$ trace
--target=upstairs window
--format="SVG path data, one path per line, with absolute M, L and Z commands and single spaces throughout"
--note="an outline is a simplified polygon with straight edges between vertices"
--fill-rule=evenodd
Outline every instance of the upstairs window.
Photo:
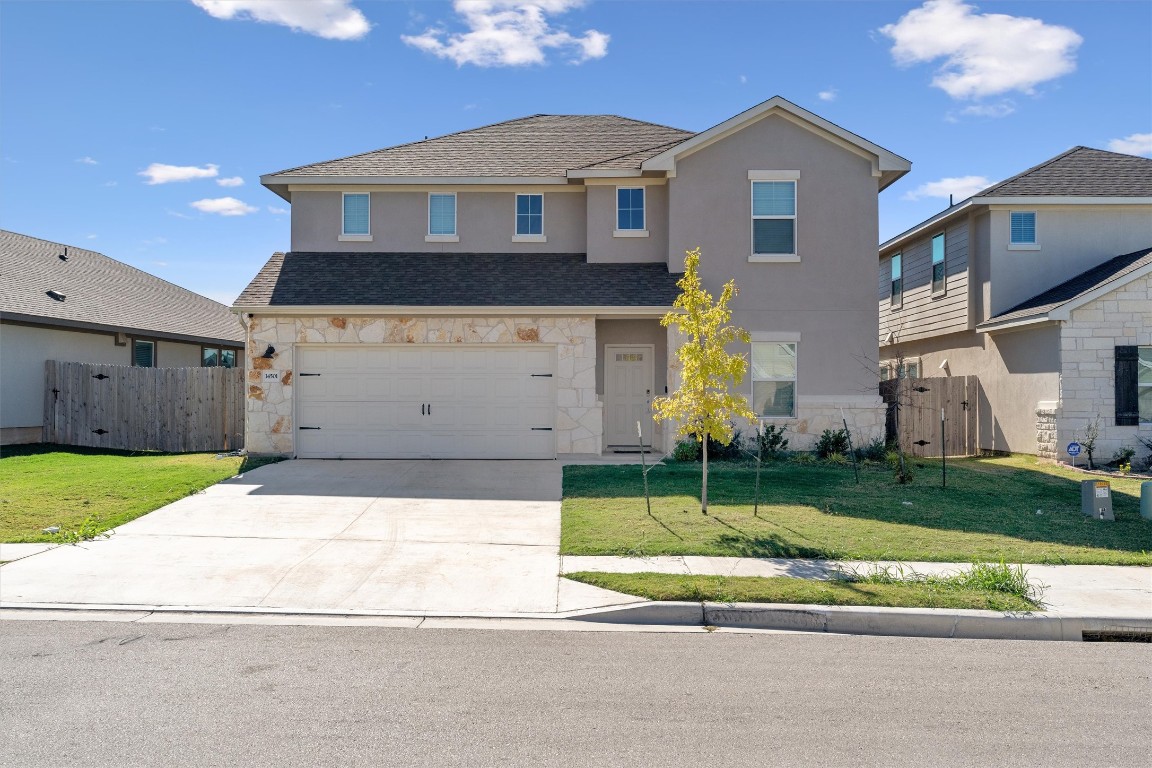
M 133 340 L 133 365 L 139 367 L 155 367 L 155 343 L 151 341 Z
M 796 209 L 796 181 L 752 181 L 752 228 L 753 254 L 764 255 L 791 255 L 796 253 L 795 229 Z
M 623 231 L 640 231 L 645 230 L 645 190 L 642 186 L 637 188 L 617 188 L 617 229 Z
M 429 194 L 429 215 L 428 234 L 434 236 L 456 236 L 456 194 Z
M 516 219 L 515 234 L 520 236 L 533 235 L 543 235 L 542 222 L 543 194 L 516 194 Z
M 944 293 L 946 276 L 945 255 L 946 238 L 945 233 L 936 234 L 932 239 L 932 278 L 931 293 L 938 294 Z
M 1015 245 L 1036 245 L 1036 212 L 1011 211 L 1010 216 L 1010 244 Z
M 892 256 L 890 260 L 890 304 L 894 307 L 899 307 L 902 302 L 902 254 L 898 253 Z
M 793 417 L 795 413 L 795 405 L 797 370 L 796 362 L 797 344 L 778 342 L 759 343 L 755 342 L 752 345 L 752 382 L 753 408 L 758 415 L 769 417 Z
M 342 235 L 365 236 L 370 235 L 370 194 L 343 194 L 343 216 Z

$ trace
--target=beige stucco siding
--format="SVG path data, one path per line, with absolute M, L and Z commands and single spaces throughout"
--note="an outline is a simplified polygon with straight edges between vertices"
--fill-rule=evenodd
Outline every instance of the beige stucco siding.
M 879 268 L 879 307 L 880 317 L 879 336 L 882 341 L 890 331 L 899 340 L 911 340 L 970 329 L 968 253 L 969 249 L 969 224 L 965 218 L 948 226 L 931 231 L 900 249 L 890 249 L 881 256 Z M 932 239 L 941 232 L 945 237 L 945 289 L 943 293 L 932 293 Z M 891 259 L 896 252 L 902 255 L 903 287 L 902 301 L 895 307 L 891 302 Z
M 1088 205 L 1066 206 L 1021 206 L 1016 207 L 998 206 L 990 211 L 990 311 L 992 315 L 1002 312 L 1043 291 L 1116 256 L 1152 246 L 1152 206 L 1106 206 Z M 1009 250 L 1011 210 L 1035 210 L 1038 250 Z
M 552 193 L 537 187 L 502 191 L 473 191 L 447 188 L 437 191 L 457 193 L 457 243 L 426 242 L 428 223 L 428 191 L 371 191 L 370 208 L 371 241 L 341 241 L 342 217 L 342 193 L 337 191 L 293 191 L 291 246 L 293 251 L 335 252 L 516 253 L 583 253 L 587 249 L 585 196 L 580 187 Z M 514 242 L 516 192 L 543 193 L 543 231 L 547 242 Z
M 589 262 L 637 263 L 642 262 L 665 262 L 668 245 L 668 187 L 663 183 L 646 182 L 640 179 L 632 180 L 620 179 L 619 187 L 645 186 L 645 215 L 646 237 L 620 237 L 615 234 L 617 222 L 617 184 L 590 184 L 587 188 L 587 253 Z
M 132 345 L 116 346 L 114 334 L 85 332 L 5 323 L 0 327 L 0 428 L 7 429 L 41 426 L 43 419 L 43 392 L 46 360 L 123 365 L 132 365 Z M 193 367 L 201 365 L 201 345 L 160 340 L 156 342 L 156 362 L 159 367 Z

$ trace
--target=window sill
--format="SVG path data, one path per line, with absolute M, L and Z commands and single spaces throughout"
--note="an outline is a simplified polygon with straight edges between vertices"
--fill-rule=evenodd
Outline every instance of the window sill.
M 934 300 L 945 298 L 947 294 L 946 290 L 936 291 L 931 293 L 931 299 Z
M 353 235 L 343 234 L 338 237 L 338 241 L 343 242 L 372 242 L 373 238 L 371 234 L 365 235 L 355 234 Z
M 425 235 L 424 241 L 430 243 L 459 243 L 459 235 Z
M 798 254 L 753 254 L 748 257 L 748 261 L 752 263 L 798 263 L 802 260 Z
M 649 230 L 624 230 L 616 229 L 613 233 L 613 237 L 618 238 L 649 238 Z
M 547 242 L 547 235 L 515 235 L 511 238 L 513 242 L 526 243 L 543 243 Z
M 1032 243 L 1033 244 L 1025 243 L 1011 243 L 1006 247 L 1010 251 L 1040 251 L 1041 248 L 1040 244 Z

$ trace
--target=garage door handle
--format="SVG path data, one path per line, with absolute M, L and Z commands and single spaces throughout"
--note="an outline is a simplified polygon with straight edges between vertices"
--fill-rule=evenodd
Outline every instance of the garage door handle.
M 298 429 L 303 430 L 320 430 L 321 428 L 322 427 L 301 426 L 302 427 L 298 427 Z
M 533 431 L 552 431 L 553 428 L 549 427 L 534 427 L 530 429 Z
M 426 407 L 424 403 L 423 405 L 422 403 L 421 408 L 422 415 L 426 415 Z
M 546 373 L 548 374 L 532 374 L 529 376 L 534 377 L 546 377 L 550 378 L 554 375 L 550 373 Z
M 318 377 L 322 375 L 318 373 L 317 373 L 299 373 L 301 374 L 297 374 L 301 377 L 311 376 Z

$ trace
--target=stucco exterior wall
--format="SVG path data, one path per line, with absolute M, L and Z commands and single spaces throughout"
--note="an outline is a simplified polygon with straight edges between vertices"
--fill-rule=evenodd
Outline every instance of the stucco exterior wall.
M 1061 399 L 1057 422 L 1057 446 L 1059 459 L 1068 460 L 1065 446 L 1074 439 L 1085 437 L 1085 428 L 1099 416 L 1100 427 L 1095 452 L 1095 460 L 1108 460 L 1121 447 L 1135 448 L 1142 457 L 1147 452 L 1137 441 L 1138 436 L 1152 440 L 1152 422 L 1136 426 L 1116 426 L 1115 421 L 1115 346 L 1152 346 L 1152 277 L 1144 276 L 1072 311 L 1070 320 L 1063 324 L 1060 340 L 1061 354 Z
M 592 317 L 308 317 L 286 318 L 256 316 L 250 319 L 250 351 L 246 365 L 248 379 L 246 449 L 257 454 L 292 454 L 294 450 L 293 356 L 295 343 L 373 344 L 392 343 L 436 344 L 493 343 L 551 344 L 557 347 L 556 391 L 558 408 L 556 421 L 557 453 L 600 453 L 603 427 L 602 404 L 596 393 L 596 323 Z M 263 370 L 281 371 L 279 384 L 262 382 Z M 271 343 L 277 351 L 272 359 L 257 357 Z
M 465 188 L 429 188 L 406 191 L 374 191 L 370 193 L 370 217 L 371 241 L 341 241 L 342 219 L 342 193 L 338 191 L 292 192 L 291 250 L 295 251 L 338 252 L 513 253 L 584 253 L 587 247 L 585 197 L 582 187 L 574 186 L 555 191 L 540 187 L 511 188 L 499 191 L 470 191 Z M 428 226 L 428 196 L 430 191 L 457 194 L 457 233 L 459 243 L 425 242 Z M 514 242 L 516 192 L 543 193 L 543 232 L 548 242 Z
M 993 316 L 1104 261 L 1152 245 L 1152 206 L 1099 206 L 1089 205 L 1067 206 L 1021 206 L 1016 207 L 996 206 L 990 210 L 990 311 Z M 1036 228 L 1039 250 L 1009 250 L 1011 210 L 1036 211 Z
M 1037 453 L 1037 409 L 1042 402 L 1056 401 L 1060 395 L 1060 327 L 1053 325 L 1046 327 L 994 334 L 966 332 L 886 346 L 881 351 L 882 360 L 894 360 L 900 351 L 905 357 L 919 359 L 923 377 L 976 375 L 980 383 L 980 397 L 975 406 L 977 410 L 978 448 L 987 451 L 1007 451 L 1031 454 Z M 947 371 L 939 368 L 944 359 L 948 361 Z
M 87 332 L 3 323 L 0 327 L 0 430 L 39 428 L 43 420 L 43 392 L 46 360 L 125 365 L 132 365 L 132 345 L 116 346 L 114 334 Z M 156 362 L 159 367 L 198 367 L 201 363 L 201 345 L 159 340 L 156 347 Z
M 617 184 L 590 184 L 587 188 L 587 256 L 589 262 L 632 263 L 665 261 L 668 245 L 668 187 L 662 180 L 620 179 L 619 187 L 645 186 L 645 223 L 648 237 L 618 237 L 614 235 L 617 223 Z
M 668 392 L 667 330 L 655 319 L 642 320 L 596 320 L 597 357 L 596 362 L 596 390 L 600 401 L 604 402 L 605 382 L 605 345 L 652 345 L 654 349 L 653 362 L 653 396 L 662 396 Z M 664 444 L 664 424 L 660 422 L 653 422 L 653 446 L 660 446 Z

